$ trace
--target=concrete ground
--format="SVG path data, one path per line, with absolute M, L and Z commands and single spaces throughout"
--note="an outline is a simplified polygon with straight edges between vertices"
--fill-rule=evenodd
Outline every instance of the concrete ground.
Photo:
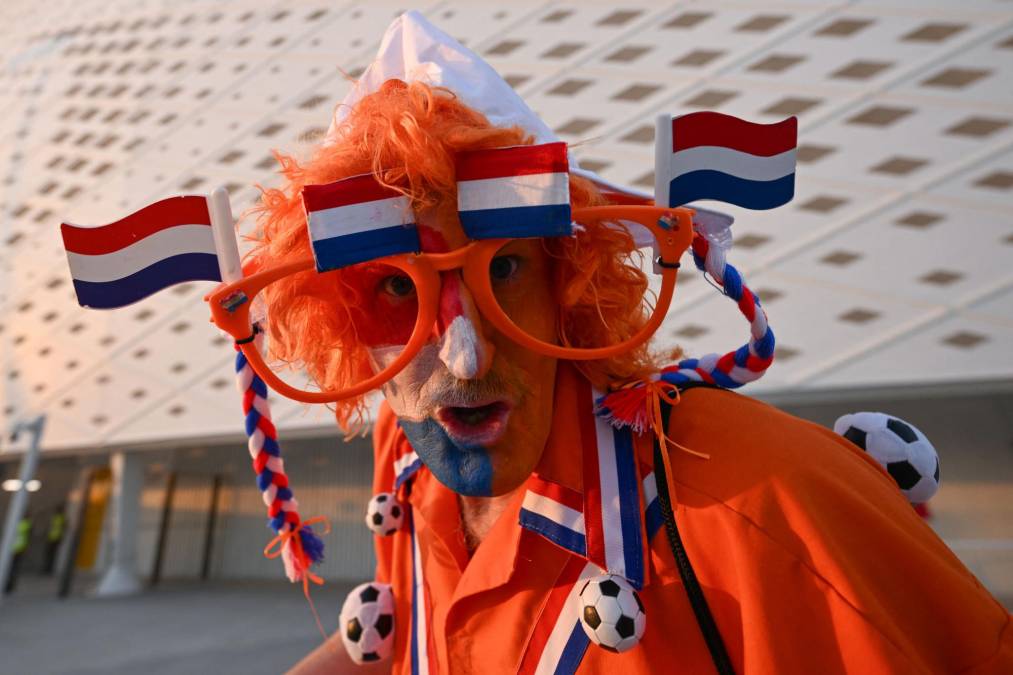
M 322 641 L 300 586 L 274 582 L 240 583 L 167 583 L 140 596 L 118 599 L 100 599 L 78 596 L 58 601 L 53 580 L 27 577 L 19 581 L 19 588 L 0 605 L 0 672 L 20 675 L 95 674 L 191 675 L 204 673 L 257 675 L 282 673 Z M 334 631 L 340 605 L 352 584 L 331 583 L 313 590 L 313 598 L 326 631 Z
M 281 674 L 322 641 L 300 587 L 283 582 L 256 582 L 166 583 L 139 596 L 117 599 L 101 599 L 78 595 L 61 601 L 55 597 L 55 581 L 30 576 L 19 581 L 18 590 L 0 605 L 0 673 L 15 675 L 115 675 L 119 674 L 168 675 L 216 674 L 273 675 Z M 334 631 L 340 605 L 352 584 L 331 583 L 313 590 L 313 598 L 326 631 Z M 1013 597 L 1000 597 L 1011 608 Z

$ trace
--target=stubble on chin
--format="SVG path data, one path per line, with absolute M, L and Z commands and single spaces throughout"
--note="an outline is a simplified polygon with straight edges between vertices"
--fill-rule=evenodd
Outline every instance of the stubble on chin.
M 453 377 L 440 358 L 437 344 L 430 344 L 423 347 L 407 367 L 381 387 L 386 400 L 397 417 L 413 421 L 419 421 L 434 417 L 436 409 L 447 406 L 469 407 L 497 400 L 508 401 L 515 410 L 522 406 L 527 395 L 523 373 L 503 374 L 496 364 L 481 380 L 461 380 Z M 401 347 L 388 347 L 371 350 L 371 356 L 375 368 L 381 368 L 393 361 L 401 351 Z

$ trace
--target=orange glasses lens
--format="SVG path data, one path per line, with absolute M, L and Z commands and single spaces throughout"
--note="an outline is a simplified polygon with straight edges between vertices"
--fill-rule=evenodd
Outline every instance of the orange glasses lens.
M 282 278 L 264 288 L 262 296 L 271 310 L 269 314 L 270 330 L 264 360 L 276 375 L 289 385 L 306 390 L 319 391 L 318 387 L 307 385 L 312 376 L 329 381 L 329 389 L 350 387 L 382 371 L 403 352 L 413 333 L 419 315 L 419 296 L 415 281 L 399 267 L 378 262 L 369 262 L 321 274 L 311 272 Z M 321 363 L 322 373 L 306 373 L 290 365 L 308 352 L 322 358 L 310 359 Z M 291 342 L 288 336 L 299 335 L 299 343 Z
M 490 283 L 496 303 L 506 316 L 527 335 L 539 342 L 581 349 L 598 349 L 621 343 L 630 338 L 654 311 L 655 286 L 660 287 L 660 279 L 651 274 L 651 249 L 633 251 L 626 255 L 599 253 L 602 242 L 588 241 L 586 245 L 578 245 L 574 253 L 571 243 L 537 240 L 515 240 L 507 243 L 494 254 L 489 266 Z M 631 305 L 634 299 L 645 295 L 644 303 Z
M 659 296 L 670 301 L 674 280 L 669 274 L 666 289 L 654 268 L 653 228 L 636 226 L 636 242 L 607 228 L 624 228 L 622 224 L 589 219 L 576 239 L 508 239 L 490 254 L 488 246 L 474 250 L 476 257 L 462 269 L 485 319 L 524 347 L 563 358 L 602 358 L 570 350 L 607 350 L 645 341 L 657 326 L 668 303 L 656 303 Z M 321 391 L 311 380 L 325 383 L 328 392 L 339 393 L 370 381 L 369 387 L 380 385 L 414 337 L 414 348 L 434 338 L 431 325 L 418 327 L 420 315 L 435 322 L 439 307 L 420 307 L 420 298 L 439 303 L 438 285 L 444 274 L 455 274 L 466 256 L 449 264 L 425 258 L 399 257 L 364 263 L 321 274 L 307 270 L 284 276 L 265 287 L 262 296 L 270 310 L 268 334 L 275 339 L 263 356 L 273 373 L 289 386 L 308 392 Z M 303 373 L 286 365 L 304 359 L 318 364 L 319 372 Z M 628 213 L 606 206 L 609 219 L 644 217 L 643 213 Z M 657 230 L 665 238 L 670 257 L 682 253 L 672 250 L 671 230 Z M 416 329 L 426 331 L 426 336 L 414 336 Z

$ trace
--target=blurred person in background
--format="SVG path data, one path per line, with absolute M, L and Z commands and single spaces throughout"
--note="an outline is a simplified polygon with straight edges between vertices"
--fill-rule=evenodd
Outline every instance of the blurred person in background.
M 33 526 L 32 521 L 32 515 L 30 511 L 26 511 L 25 515 L 21 519 L 17 525 L 13 546 L 13 554 L 9 570 L 8 578 L 5 589 L 5 593 L 10 593 L 15 590 L 20 570 L 30 544 L 32 530 Z
M 51 576 L 55 568 L 55 563 L 60 544 L 64 536 L 66 524 L 65 508 L 65 504 L 61 503 L 56 508 L 50 517 L 47 533 L 46 556 L 44 566 L 44 573 Z

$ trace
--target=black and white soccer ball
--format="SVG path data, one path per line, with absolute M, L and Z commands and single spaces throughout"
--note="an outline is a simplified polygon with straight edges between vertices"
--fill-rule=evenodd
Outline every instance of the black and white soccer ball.
M 381 493 L 372 497 L 368 505 L 365 520 L 367 527 L 377 535 L 388 536 L 399 530 L 403 522 L 404 514 L 404 509 L 398 502 L 394 493 Z
M 909 423 L 892 416 L 876 412 L 859 412 L 840 417 L 834 424 L 834 430 L 867 452 L 892 476 L 911 504 L 924 504 L 935 495 L 939 487 L 939 461 L 937 451 L 921 431 Z
M 392 652 L 394 639 L 394 604 L 390 585 L 376 582 L 367 582 L 356 587 L 348 594 L 341 610 L 339 630 L 348 655 L 357 664 L 379 661 L 388 658 Z
M 605 574 L 587 580 L 579 592 L 581 625 L 590 640 L 606 650 L 619 653 L 627 651 L 637 645 L 642 637 L 646 626 L 646 614 L 642 603 L 637 592 L 623 577 Z

